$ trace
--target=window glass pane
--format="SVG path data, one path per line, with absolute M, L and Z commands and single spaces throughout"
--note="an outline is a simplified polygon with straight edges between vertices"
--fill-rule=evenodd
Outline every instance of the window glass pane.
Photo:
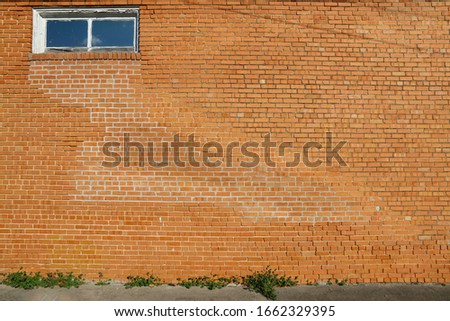
M 94 20 L 92 23 L 92 47 L 99 47 L 120 46 L 124 47 L 126 46 L 133 47 L 134 45 L 134 20 Z
M 87 33 L 88 25 L 87 20 L 47 20 L 47 47 L 87 47 Z

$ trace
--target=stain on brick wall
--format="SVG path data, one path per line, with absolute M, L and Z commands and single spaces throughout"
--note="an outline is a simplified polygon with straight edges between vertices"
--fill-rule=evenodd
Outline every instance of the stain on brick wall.
M 74 271 L 94 276 L 99 270 L 109 277 L 123 279 L 129 274 L 142 274 L 149 271 L 168 280 L 202 274 L 238 275 L 270 265 L 304 280 L 348 279 L 352 282 L 450 282 L 449 123 L 450 55 L 449 2 L 405 1 L 300 2 L 232 1 L 128 1 L 115 1 L 113 5 L 134 5 L 140 8 L 140 53 L 31 53 L 33 6 L 109 6 L 112 1 L 9 1 L 0 3 L 0 272 L 14 269 Z M 243 157 L 234 154 L 231 166 L 206 167 L 175 166 L 172 158 L 166 167 L 138 166 L 138 148 L 132 148 L 130 166 L 105 167 L 102 148 L 106 142 L 123 142 L 124 134 L 145 146 L 152 141 L 157 160 L 163 156 L 163 145 L 178 135 L 185 140 L 193 133 L 199 142 L 262 142 L 267 133 L 277 145 L 287 141 L 300 151 L 306 142 L 315 141 L 325 145 L 326 133 L 331 131 L 335 141 L 346 141 L 341 154 L 347 165 L 286 167 L 281 158 L 274 155 L 275 167 L 263 163 L 247 169 L 239 165 Z

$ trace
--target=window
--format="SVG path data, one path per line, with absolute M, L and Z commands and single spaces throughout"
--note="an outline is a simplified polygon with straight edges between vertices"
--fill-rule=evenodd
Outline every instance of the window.
M 40 8 L 33 10 L 33 53 L 53 52 L 112 51 L 129 51 L 136 52 L 138 48 L 138 8 Z

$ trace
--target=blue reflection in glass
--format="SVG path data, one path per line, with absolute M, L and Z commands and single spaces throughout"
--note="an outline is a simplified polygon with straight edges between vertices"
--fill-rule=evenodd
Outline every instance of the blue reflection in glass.
M 134 43 L 134 20 L 94 20 L 92 23 L 92 47 L 111 47 L 115 46 L 128 47 L 133 47 Z
M 87 47 L 87 34 L 88 24 L 87 20 L 47 20 L 47 47 Z

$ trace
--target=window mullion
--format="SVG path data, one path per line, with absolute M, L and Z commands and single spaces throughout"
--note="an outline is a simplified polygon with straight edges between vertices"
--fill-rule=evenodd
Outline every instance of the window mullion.
M 87 44 L 88 52 L 92 47 L 92 18 L 90 19 L 88 19 L 88 31 L 87 40 Z

